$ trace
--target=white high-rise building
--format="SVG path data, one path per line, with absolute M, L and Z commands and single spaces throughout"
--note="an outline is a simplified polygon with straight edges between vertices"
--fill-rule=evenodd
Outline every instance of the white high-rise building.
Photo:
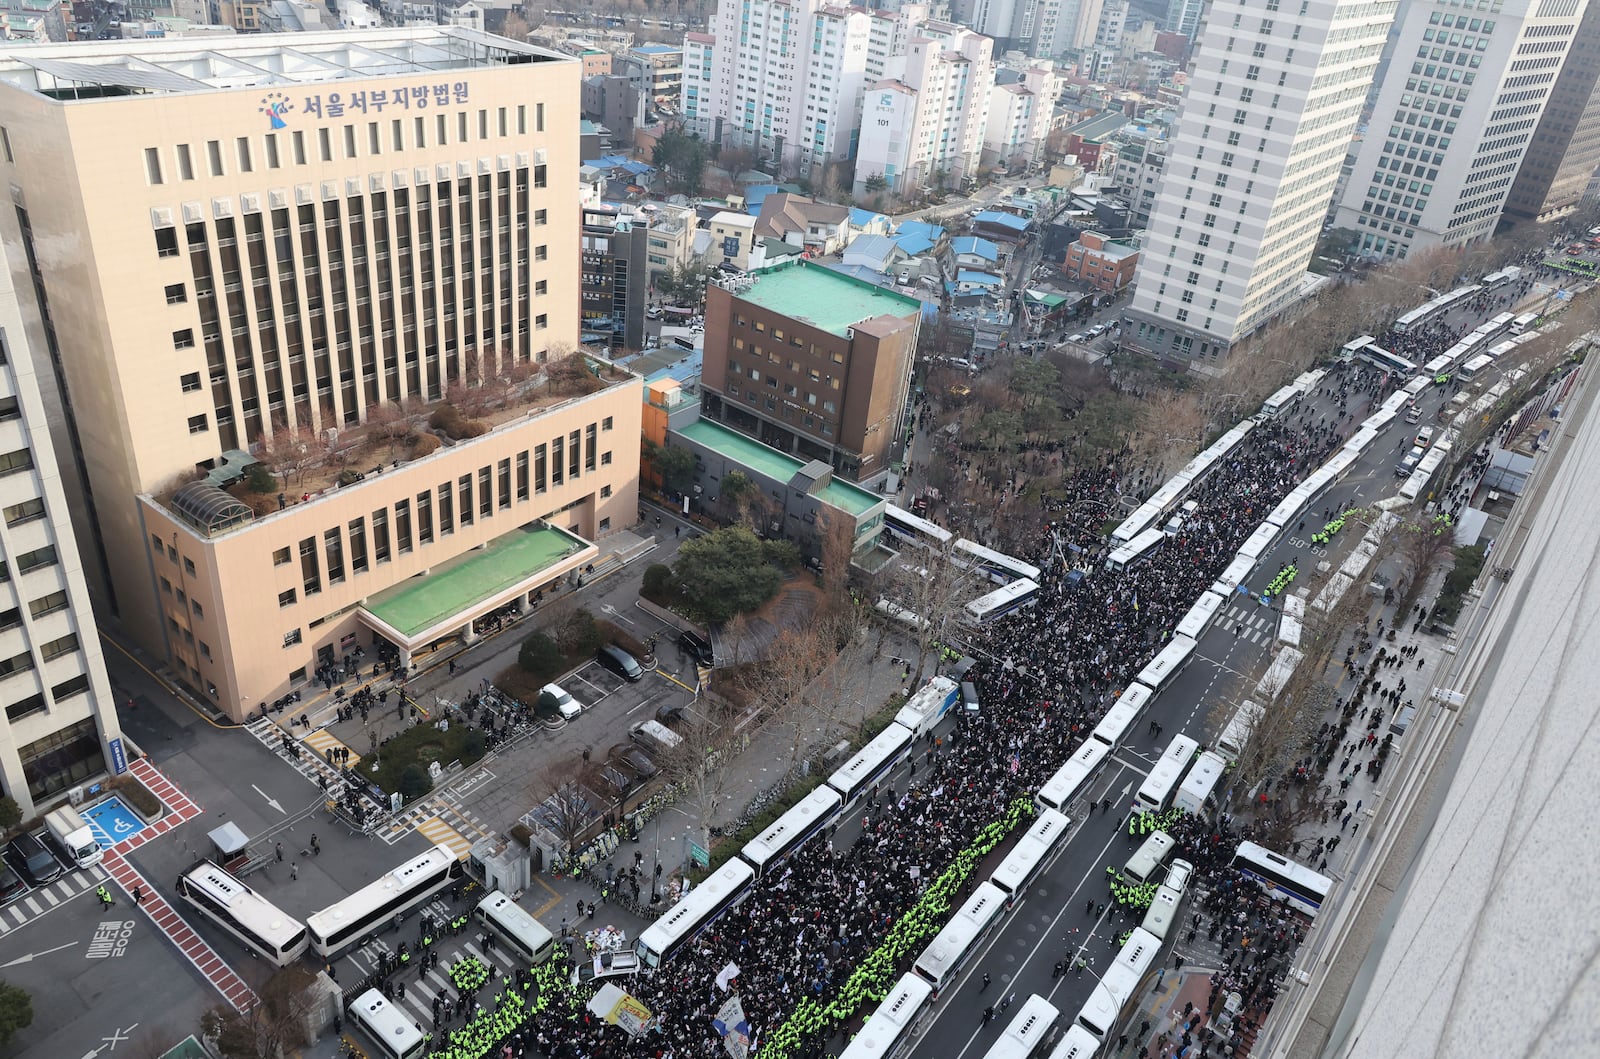
M 983 160 L 985 164 L 1031 164 L 1041 158 L 1049 133 L 1059 87 L 1059 79 L 1049 62 L 1033 64 L 1018 73 L 1002 71 L 1007 80 L 992 86 L 985 134 Z
M 1188 93 L 1182 105 L 1135 281 L 1132 345 L 1159 354 L 1215 359 L 1296 300 L 1396 10 L 1398 0 L 1266 0 L 1266 4 L 1214 0 L 1201 31 Z
M 815 167 L 846 160 L 853 156 L 866 73 L 872 17 L 863 10 L 828 5 L 818 0 L 751 0 L 719 3 L 709 35 L 696 34 L 685 46 L 685 107 L 695 131 L 726 146 L 754 148 L 763 158 L 776 158 L 783 176 L 807 176 Z
M 31 302 L 34 264 L 20 252 L 19 211 L 0 211 L 0 242 L 19 250 L 9 263 L 0 258 L 0 515 L 0 698 L 6 706 L 0 724 L 0 788 L 20 806 L 24 820 L 101 774 L 124 770 L 129 756 L 123 743 L 86 583 L 35 367 L 50 363 L 45 351 L 55 341 L 52 327 L 35 312 L 25 311 L 15 288 L 23 284 Z
M 1460 246 L 1491 236 L 1589 0 L 1481 0 L 1451 4 L 1413 0 L 1400 30 L 1388 73 L 1376 99 L 1371 124 L 1340 202 L 1335 224 L 1359 232 L 1361 249 L 1374 256 L 1403 257 L 1411 250 L 1441 245 Z
M 938 184 L 954 188 L 976 174 L 981 158 L 994 79 L 993 40 L 964 28 L 946 23 L 928 22 L 910 42 L 908 53 L 888 64 L 890 76 L 867 89 L 862 114 L 862 133 L 855 171 L 855 192 L 865 194 L 867 181 L 881 175 L 890 190 L 899 193 Z

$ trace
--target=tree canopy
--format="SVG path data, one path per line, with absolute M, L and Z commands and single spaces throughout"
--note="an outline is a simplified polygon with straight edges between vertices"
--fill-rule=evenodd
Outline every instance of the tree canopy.
M 33 1020 L 33 1012 L 30 994 L 25 990 L 4 981 L 0 981 L 0 1047 L 7 1045 L 16 1032 L 29 1026 Z
M 687 448 L 657 445 L 651 441 L 645 440 L 643 456 L 661 478 L 663 486 L 670 492 L 685 493 L 693 483 L 696 459 L 694 453 Z
M 770 560 L 766 546 L 747 527 L 732 526 L 686 541 L 680 547 L 673 569 L 683 593 L 708 621 L 721 622 L 758 608 L 778 592 L 782 579 L 780 572 Z
M 661 172 L 670 190 L 690 195 L 698 194 L 701 189 L 703 171 L 709 156 L 708 145 L 698 137 L 678 130 L 672 130 L 663 134 L 654 147 L 652 154 L 652 164 Z

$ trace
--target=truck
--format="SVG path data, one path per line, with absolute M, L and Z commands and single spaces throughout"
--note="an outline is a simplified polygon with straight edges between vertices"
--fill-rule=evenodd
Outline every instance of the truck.
M 49 812 L 45 817 L 46 828 L 79 869 L 89 867 L 100 862 L 103 856 L 103 850 L 96 840 L 90 826 L 76 809 L 69 805 L 64 805 Z

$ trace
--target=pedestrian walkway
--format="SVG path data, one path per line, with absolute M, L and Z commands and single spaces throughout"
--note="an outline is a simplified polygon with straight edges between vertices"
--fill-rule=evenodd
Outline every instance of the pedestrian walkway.
M 348 766 L 355 767 L 362 758 L 353 748 L 348 746 L 327 728 L 311 731 L 300 741 L 326 763 L 329 750 L 347 749 L 349 751 Z
M 416 830 L 432 843 L 446 845 L 456 854 L 457 858 L 464 861 L 469 854 L 472 842 L 439 816 L 435 815 L 423 820 L 416 825 Z
M 114 845 L 112 849 L 122 854 L 130 853 L 152 839 L 168 832 L 200 814 L 201 808 L 144 757 L 131 763 L 128 772 L 141 781 L 167 808 L 162 817 Z
M 1279 610 L 1268 606 L 1250 607 L 1234 604 L 1222 613 L 1222 627 L 1233 628 L 1238 639 L 1254 644 L 1270 643 L 1276 640 L 1279 615 Z
M 70 872 L 57 881 L 45 887 L 35 889 L 0 910 L 0 937 L 78 896 L 104 881 L 107 876 L 104 870 L 97 865 L 87 869 Z
M 252 990 L 228 965 L 189 925 L 123 855 L 118 846 L 106 851 L 103 863 L 107 873 L 120 887 L 130 902 L 135 886 L 141 889 L 144 898 L 138 906 L 173 943 L 188 961 L 215 987 L 234 1009 L 242 1013 L 254 1006 L 256 998 Z

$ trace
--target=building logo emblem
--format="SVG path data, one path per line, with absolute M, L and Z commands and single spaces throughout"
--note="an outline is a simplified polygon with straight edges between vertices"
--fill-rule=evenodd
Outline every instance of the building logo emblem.
M 281 92 L 272 92 L 261 98 L 258 110 L 268 116 L 270 129 L 274 131 L 283 129 L 287 127 L 285 116 L 294 110 L 294 106 L 289 100 L 286 94 Z

